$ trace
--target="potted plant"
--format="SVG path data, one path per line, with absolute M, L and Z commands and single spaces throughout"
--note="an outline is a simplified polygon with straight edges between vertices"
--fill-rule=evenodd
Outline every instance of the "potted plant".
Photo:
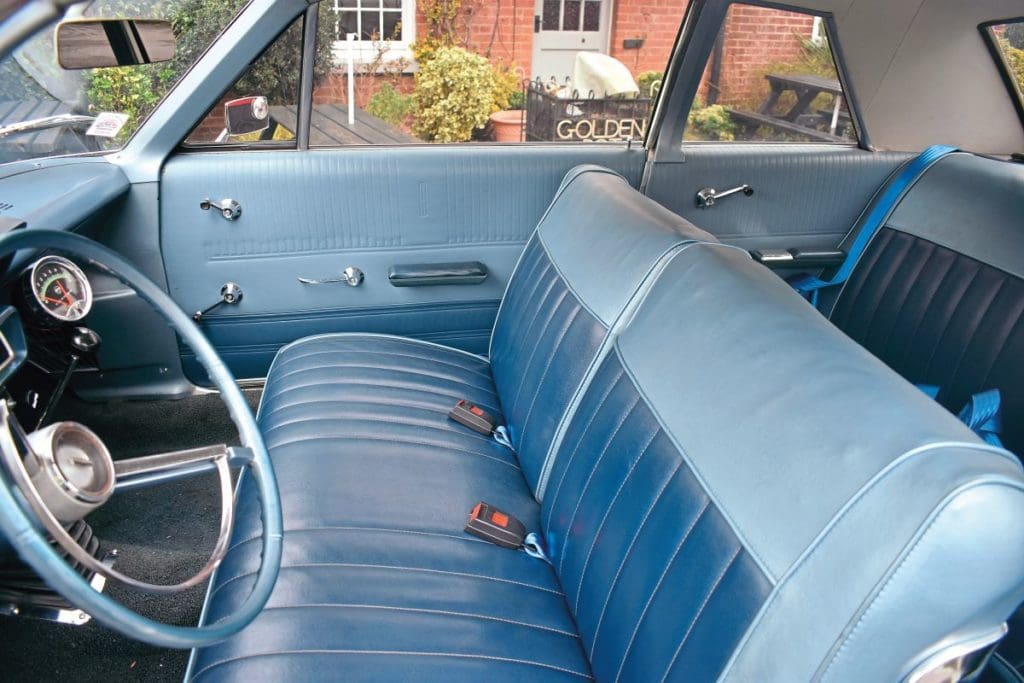
M 496 142 L 521 142 L 525 118 L 525 94 L 523 90 L 521 68 L 499 64 L 494 67 L 494 111 L 490 117 L 491 138 Z

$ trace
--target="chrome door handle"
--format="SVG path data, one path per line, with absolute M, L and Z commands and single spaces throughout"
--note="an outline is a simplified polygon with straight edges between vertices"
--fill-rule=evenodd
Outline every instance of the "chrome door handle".
M 344 269 L 340 276 L 321 278 L 313 278 L 297 277 L 298 281 L 305 285 L 315 285 L 335 283 L 344 283 L 352 287 L 357 287 L 361 285 L 364 280 L 364 274 L 362 270 L 357 267 L 350 266 Z
M 752 196 L 755 190 L 748 184 L 744 184 L 724 191 L 718 191 L 714 188 L 710 187 L 705 187 L 696 193 L 695 202 L 697 207 L 704 209 L 714 206 L 716 201 L 742 192 L 747 197 Z
M 242 210 L 240 203 L 232 199 L 228 198 L 223 199 L 218 202 L 205 197 L 200 203 L 200 209 L 205 211 L 213 208 L 219 211 L 222 217 L 228 221 L 232 221 L 236 220 L 240 217 Z

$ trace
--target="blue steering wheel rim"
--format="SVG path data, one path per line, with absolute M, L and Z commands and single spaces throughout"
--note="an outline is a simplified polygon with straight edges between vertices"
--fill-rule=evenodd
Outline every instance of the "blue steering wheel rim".
M 0 529 L 24 561 L 32 567 L 49 586 L 104 625 L 129 637 L 161 647 L 185 649 L 206 646 L 230 637 L 252 622 L 265 606 L 278 576 L 282 553 L 283 525 L 280 497 L 271 461 L 251 411 L 234 378 L 211 345 L 195 324 L 167 294 L 121 256 L 92 240 L 72 233 L 37 229 L 21 229 L 0 236 L 0 258 L 25 250 L 45 249 L 59 251 L 119 279 L 153 307 L 172 327 L 192 350 L 218 389 L 239 432 L 241 443 L 252 451 L 251 472 L 260 497 L 263 528 L 261 565 L 252 592 L 238 610 L 212 624 L 196 627 L 168 625 L 142 616 L 95 590 L 60 557 L 16 498 L 9 481 L 0 486 Z

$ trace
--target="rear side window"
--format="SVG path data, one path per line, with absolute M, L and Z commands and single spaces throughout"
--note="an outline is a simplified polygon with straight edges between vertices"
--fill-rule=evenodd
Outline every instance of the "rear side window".
M 1018 110 L 1024 120 L 1024 17 L 1018 20 L 983 26 L 982 28 L 996 57 L 1008 87 L 1015 99 Z
M 749 141 L 855 143 L 857 136 L 839 77 L 824 20 L 811 14 L 737 3 L 730 6 L 687 120 L 685 141 Z

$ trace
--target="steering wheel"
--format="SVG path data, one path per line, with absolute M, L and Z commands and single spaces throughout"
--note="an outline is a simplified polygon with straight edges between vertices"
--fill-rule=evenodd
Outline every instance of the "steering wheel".
M 0 484 L 0 530 L 19 554 L 50 587 L 103 624 L 127 636 L 162 647 L 181 648 L 200 647 L 228 638 L 249 624 L 263 609 L 277 580 L 282 552 L 282 516 L 280 499 L 271 461 L 250 409 L 230 372 L 195 324 L 167 294 L 118 254 L 85 237 L 65 232 L 22 229 L 0 236 L 0 260 L 20 250 L 55 250 L 117 278 L 150 304 L 192 350 L 216 386 L 240 435 L 241 448 L 209 447 L 112 463 L 105 447 L 91 431 L 75 423 L 58 423 L 26 437 L 4 403 L 0 401 L 0 449 L 7 481 Z M 174 585 L 153 585 L 123 575 L 87 554 L 68 534 L 59 518 L 80 515 L 102 504 L 114 489 L 115 478 L 149 477 L 151 482 L 167 481 L 214 469 L 219 472 L 222 509 L 218 542 L 206 566 L 190 579 Z M 209 578 L 226 553 L 232 528 L 234 506 L 229 465 L 245 465 L 253 478 L 260 498 L 263 531 L 261 564 L 251 593 L 237 610 L 214 623 L 199 627 L 172 626 L 142 616 L 92 588 L 60 555 L 49 539 L 51 535 L 74 559 L 111 578 L 150 592 L 177 592 Z M 65 441 L 71 445 L 72 467 L 84 449 L 97 458 L 95 467 L 108 467 L 102 484 L 85 492 L 73 475 L 55 478 L 62 468 L 55 452 Z M 93 473 L 89 481 L 101 476 Z

